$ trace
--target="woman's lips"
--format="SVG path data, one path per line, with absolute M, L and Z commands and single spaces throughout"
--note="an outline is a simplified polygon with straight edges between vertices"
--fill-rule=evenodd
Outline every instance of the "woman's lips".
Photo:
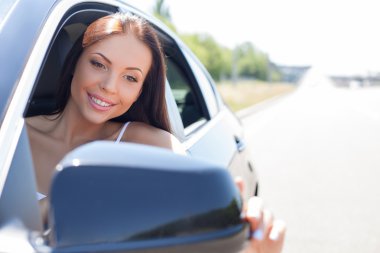
M 106 111 L 111 109 L 111 107 L 115 104 L 110 101 L 106 99 L 100 97 L 96 95 L 88 93 L 88 97 L 91 105 L 96 109 L 102 111 Z

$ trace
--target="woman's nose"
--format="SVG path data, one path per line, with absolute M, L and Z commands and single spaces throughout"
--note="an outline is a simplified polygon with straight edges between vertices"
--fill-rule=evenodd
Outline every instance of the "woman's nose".
M 116 93 L 117 91 L 117 76 L 115 75 L 110 74 L 106 79 L 102 81 L 100 85 L 101 89 L 109 93 Z

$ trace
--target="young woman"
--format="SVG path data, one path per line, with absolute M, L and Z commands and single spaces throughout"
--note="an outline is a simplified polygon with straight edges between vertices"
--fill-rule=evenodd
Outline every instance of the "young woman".
M 117 13 L 99 19 L 92 23 L 74 45 L 66 60 L 61 80 L 57 109 L 49 115 L 38 116 L 27 119 L 28 131 L 36 173 L 38 191 L 43 196 L 48 194 L 55 166 L 63 157 L 66 153 L 83 144 L 96 140 L 104 140 L 132 142 L 167 148 L 179 153 L 185 153 L 177 139 L 170 132 L 170 128 L 165 100 L 165 83 L 166 77 L 163 53 L 157 36 L 153 28 L 143 19 L 133 15 Z M 252 223 L 252 228 L 256 229 L 256 224 L 263 220 L 262 207 L 252 204 L 250 210 L 255 210 L 260 216 L 247 216 Z M 283 230 L 280 229 L 279 238 L 275 244 L 282 246 Z M 270 219 L 266 230 L 272 230 Z M 256 243 L 247 248 L 256 250 Z M 268 233 L 263 241 L 270 240 Z
M 83 144 L 96 140 L 108 140 L 134 142 L 168 148 L 178 152 L 183 152 L 177 140 L 170 133 L 170 128 L 165 100 L 165 70 L 163 54 L 156 34 L 151 26 L 145 21 L 135 16 L 119 14 L 115 14 L 100 19 L 90 25 L 83 36 L 77 42 L 69 53 L 63 72 L 56 110 L 50 115 L 43 115 L 27 119 L 28 129 L 36 171 L 37 183 L 39 192 L 45 195 L 49 192 L 50 180 L 56 164 L 60 161 L 67 152 Z

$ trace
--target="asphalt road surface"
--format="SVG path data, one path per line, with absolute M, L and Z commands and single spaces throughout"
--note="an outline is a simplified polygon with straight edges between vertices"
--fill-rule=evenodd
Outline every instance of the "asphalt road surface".
M 272 103 L 244 118 L 243 121 L 251 147 L 252 156 L 261 182 L 260 193 L 266 205 L 272 209 L 276 217 L 286 220 L 288 230 L 283 253 L 320 253 L 324 252 L 349 253 L 380 252 L 380 87 L 350 88 L 334 88 L 330 81 L 316 73 L 311 73 L 295 92 Z

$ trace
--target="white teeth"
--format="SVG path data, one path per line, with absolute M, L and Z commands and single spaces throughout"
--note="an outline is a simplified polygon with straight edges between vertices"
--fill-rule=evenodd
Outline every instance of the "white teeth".
M 110 104 L 109 104 L 101 100 L 91 96 L 91 100 L 96 103 L 96 104 L 101 106 L 104 107 L 108 107 L 112 105 Z

